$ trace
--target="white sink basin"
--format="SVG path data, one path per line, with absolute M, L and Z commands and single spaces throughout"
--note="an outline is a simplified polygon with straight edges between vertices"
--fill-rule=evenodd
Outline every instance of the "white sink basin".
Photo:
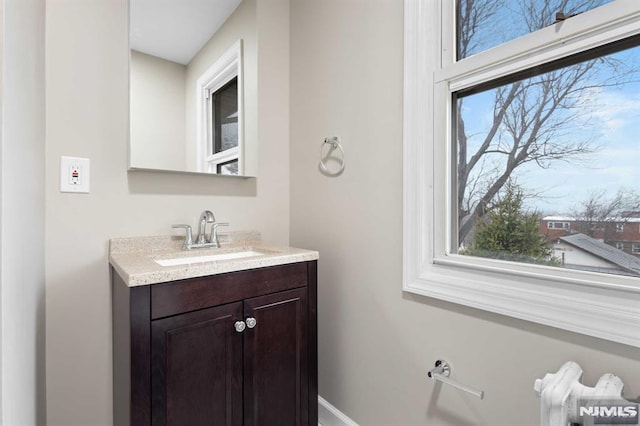
M 251 257 L 262 256 L 266 253 L 250 250 L 233 252 L 209 255 L 205 255 L 188 257 L 184 257 L 165 259 L 155 259 L 155 262 L 162 266 L 173 266 L 218 261 L 234 260 Z

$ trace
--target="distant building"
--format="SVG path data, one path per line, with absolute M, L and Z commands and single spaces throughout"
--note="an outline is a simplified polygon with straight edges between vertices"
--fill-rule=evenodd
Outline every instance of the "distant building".
M 602 221 L 590 221 L 585 219 L 568 216 L 547 216 L 542 219 L 540 225 L 540 233 L 546 236 L 550 243 L 556 243 L 561 238 L 576 234 L 583 234 L 606 244 L 636 258 L 640 259 L 640 215 L 636 217 L 613 218 Z
M 558 238 L 553 246 L 555 257 L 560 260 L 563 267 L 571 269 L 613 274 L 635 276 L 640 276 L 640 259 L 626 253 L 596 239 L 580 233 Z

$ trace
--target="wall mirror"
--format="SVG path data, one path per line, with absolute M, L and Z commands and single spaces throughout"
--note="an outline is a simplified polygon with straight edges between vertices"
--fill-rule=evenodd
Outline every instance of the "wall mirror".
M 257 176 L 257 51 L 256 0 L 130 0 L 129 38 L 130 42 L 129 82 L 130 108 L 129 170 L 157 170 L 239 176 Z

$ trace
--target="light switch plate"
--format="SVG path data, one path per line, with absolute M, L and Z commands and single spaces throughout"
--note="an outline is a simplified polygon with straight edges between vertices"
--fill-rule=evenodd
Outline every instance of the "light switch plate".
M 60 192 L 83 193 L 89 193 L 90 183 L 90 160 L 86 158 L 71 157 L 61 156 L 60 177 Z

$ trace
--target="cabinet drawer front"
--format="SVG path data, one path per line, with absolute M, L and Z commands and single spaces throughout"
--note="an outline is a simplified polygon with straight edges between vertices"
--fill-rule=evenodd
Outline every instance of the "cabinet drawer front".
M 244 271 L 153 285 L 151 287 L 151 313 L 152 319 L 160 318 L 237 301 L 247 298 L 305 286 L 307 285 L 307 262 L 296 263 Z

